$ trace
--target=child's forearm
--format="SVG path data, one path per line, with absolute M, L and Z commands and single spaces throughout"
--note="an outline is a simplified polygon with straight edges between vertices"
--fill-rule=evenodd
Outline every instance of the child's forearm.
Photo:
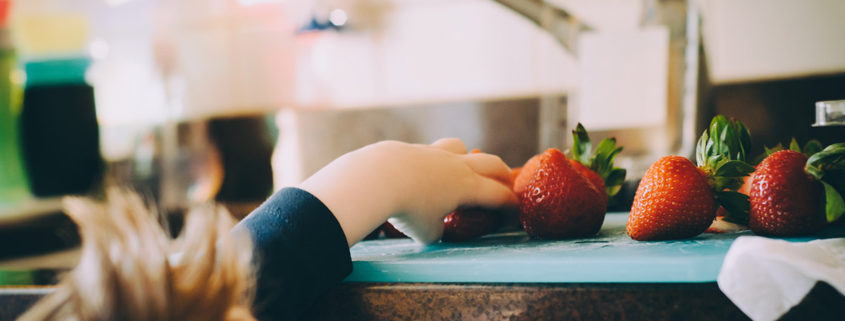
M 320 199 L 336 217 L 345 234 L 350 247 L 362 239 L 399 210 L 400 198 L 406 193 L 402 185 L 414 184 L 414 182 L 400 182 L 398 170 L 392 165 L 399 160 L 383 161 L 383 157 L 392 158 L 391 154 L 386 156 L 382 148 L 369 147 L 341 156 L 302 183 L 299 187 Z

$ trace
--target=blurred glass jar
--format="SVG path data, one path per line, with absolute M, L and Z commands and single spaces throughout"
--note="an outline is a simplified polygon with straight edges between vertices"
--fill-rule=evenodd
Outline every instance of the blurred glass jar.
M 813 125 L 814 127 L 825 126 L 845 126 L 845 100 L 833 100 L 831 101 L 822 101 L 816 102 L 815 109 L 816 107 L 816 121 Z
M 28 197 L 28 186 L 22 160 L 18 133 L 20 109 L 20 84 L 15 81 L 16 59 L 15 52 L 11 45 L 8 29 L 0 26 L 0 208 L 6 203 L 16 202 Z
M 111 147 L 112 153 L 107 159 L 108 172 L 107 177 L 111 184 L 130 188 L 155 200 L 162 211 L 166 213 L 179 213 L 193 205 L 214 199 L 222 183 L 222 169 L 218 151 L 209 138 L 207 122 L 202 121 L 154 125 L 129 125 L 104 127 L 104 146 L 124 145 L 121 154 L 114 154 L 117 148 Z

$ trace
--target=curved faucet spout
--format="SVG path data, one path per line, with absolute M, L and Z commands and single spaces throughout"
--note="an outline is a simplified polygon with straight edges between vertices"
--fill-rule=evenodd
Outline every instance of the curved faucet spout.
M 577 37 L 584 31 L 592 30 L 592 28 L 562 8 L 551 4 L 543 0 L 496 0 L 494 1 L 513 11 L 523 16 L 544 30 L 550 33 L 557 41 L 561 43 L 566 50 L 573 54 L 577 53 L 576 52 Z

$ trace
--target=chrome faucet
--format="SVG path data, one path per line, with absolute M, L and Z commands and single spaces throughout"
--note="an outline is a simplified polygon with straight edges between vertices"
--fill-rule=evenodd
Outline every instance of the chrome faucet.
M 642 0 L 643 8 L 639 24 L 643 26 L 656 25 L 665 25 L 669 31 L 669 48 L 667 102 L 668 111 L 664 127 L 648 129 L 624 128 L 597 133 L 597 136 L 607 137 L 614 136 L 621 139 L 620 143 L 626 146 L 626 153 L 632 157 L 630 166 L 634 167 L 629 173 L 636 175 L 650 164 L 658 154 L 673 154 L 691 157 L 694 152 L 696 138 L 699 59 L 699 30 L 700 18 L 698 8 L 693 0 Z M 565 8 L 546 0 L 493 0 L 529 20 L 556 39 L 567 51 L 577 59 L 579 54 L 577 48 L 580 36 L 586 33 L 599 30 L 581 20 Z M 569 101 L 558 97 L 542 97 L 539 120 L 541 148 L 568 146 L 569 135 L 567 127 L 575 124 L 566 118 Z M 668 150 L 649 150 L 648 140 L 657 137 L 670 140 L 666 144 Z

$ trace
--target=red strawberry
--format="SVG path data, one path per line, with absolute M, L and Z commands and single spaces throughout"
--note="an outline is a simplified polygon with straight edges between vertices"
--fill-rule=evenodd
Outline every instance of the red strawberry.
M 641 181 L 636 193 L 627 225 L 627 231 L 630 237 L 636 240 L 658 240 L 684 238 L 695 236 L 705 231 L 715 218 L 716 202 L 710 190 L 704 171 L 698 168 L 688 159 L 678 156 L 668 156 L 660 159 L 649 168 Z
M 707 229 L 705 233 L 721 234 L 738 232 L 748 230 L 748 227 L 738 224 L 726 221 L 723 216 L 718 216 Z M 724 211 L 724 208 L 720 207 L 718 211 Z
M 649 168 L 641 181 L 636 193 L 627 224 L 627 231 L 630 237 L 636 240 L 660 240 L 692 237 L 705 231 L 713 222 L 718 205 L 724 206 L 728 211 L 726 218 L 733 222 L 743 221 L 748 211 L 748 197 L 735 191 L 742 184 L 742 177 L 753 171 L 753 167 L 744 162 L 745 152 L 750 145 L 750 137 L 746 128 L 740 122 L 729 120 L 723 116 L 717 116 L 711 121 L 710 130 L 703 133 L 698 143 L 696 154 L 698 167 L 686 158 L 678 156 L 669 156 L 659 159 Z
M 598 190 L 605 193 L 605 187 L 604 180 L 595 172 L 574 159 L 569 159 L 570 164 L 594 186 Z M 603 201 L 603 205 L 606 209 L 607 205 L 607 198 L 605 197 Z
M 842 193 L 845 189 L 845 143 L 837 143 L 822 149 L 818 141 L 809 141 L 802 150 L 793 138 L 789 150 L 770 152 L 776 149 L 766 149 L 771 154 L 762 161 L 752 180 L 750 226 L 755 233 L 767 235 L 786 236 L 793 236 L 810 234 L 823 228 L 826 224 L 838 220 L 845 212 L 845 201 L 842 197 Z
M 441 240 L 445 242 L 462 242 L 472 240 L 496 231 L 502 223 L 503 217 L 508 211 L 505 209 L 487 209 L 476 207 L 471 208 L 458 208 L 444 218 L 444 231 Z M 468 153 L 481 153 L 480 149 L 473 149 Z
M 386 238 L 407 238 L 407 236 L 403 233 L 394 227 L 391 223 L 387 222 L 386 222 L 381 225 L 381 229 L 384 233 Z
M 724 217 L 730 213 L 723 207 L 721 205 L 716 212 L 716 218 L 706 232 L 709 233 L 715 233 L 719 234 L 747 230 L 747 227 L 730 222 L 724 221 Z M 743 177 L 742 186 L 736 191 L 749 197 L 750 193 L 751 179 L 752 175 Z
M 564 154 L 559 150 L 552 148 L 541 154 L 538 160 L 538 168 L 532 176 L 526 188 L 521 195 L 520 214 L 520 219 L 527 233 L 535 237 L 554 239 L 588 236 L 596 234 L 603 223 L 605 211 L 604 202 L 606 195 L 602 193 L 571 165 Z
M 724 207 L 720 207 L 717 211 L 717 218 L 707 231 L 710 233 L 722 233 L 743 230 L 743 226 L 732 223 L 727 221 L 723 222 L 720 221 L 727 215 L 727 211 Z M 809 157 L 816 153 L 820 152 L 824 148 L 818 140 L 811 140 L 806 142 L 802 148 L 794 137 L 789 144 L 789 150 L 803 153 Z M 771 148 L 764 146 L 764 153 L 755 158 L 755 163 L 759 163 L 768 156 L 782 150 L 786 150 L 782 144 L 778 143 L 775 147 Z M 750 175 L 743 178 L 743 182 L 741 187 L 736 191 L 742 194 L 750 196 L 751 186 L 751 177 L 754 175 Z
M 451 213 L 444 218 L 444 231 L 441 240 L 445 242 L 463 242 L 475 239 L 487 234 L 489 234 L 497 230 L 500 224 L 501 216 L 499 211 L 475 207 L 473 208 L 460 208 Z
M 804 170 L 808 157 L 802 153 L 790 150 L 781 150 L 765 158 L 760 164 L 753 177 L 750 198 L 751 209 L 750 213 L 749 226 L 755 233 L 763 235 L 790 236 L 811 234 L 820 230 L 827 224 L 821 206 L 823 188 L 822 184 Z
M 381 231 L 381 226 L 380 226 L 366 236 L 364 239 L 365 240 L 371 240 L 376 239 L 381 235 L 382 229 Z
M 513 190 L 516 195 L 521 195 L 526 189 L 528 184 L 539 166 L 539 161 L 540 155 L 538 154 L 529 159 L 522 167 L 514 170 L 517 174 L 514 177 Z

